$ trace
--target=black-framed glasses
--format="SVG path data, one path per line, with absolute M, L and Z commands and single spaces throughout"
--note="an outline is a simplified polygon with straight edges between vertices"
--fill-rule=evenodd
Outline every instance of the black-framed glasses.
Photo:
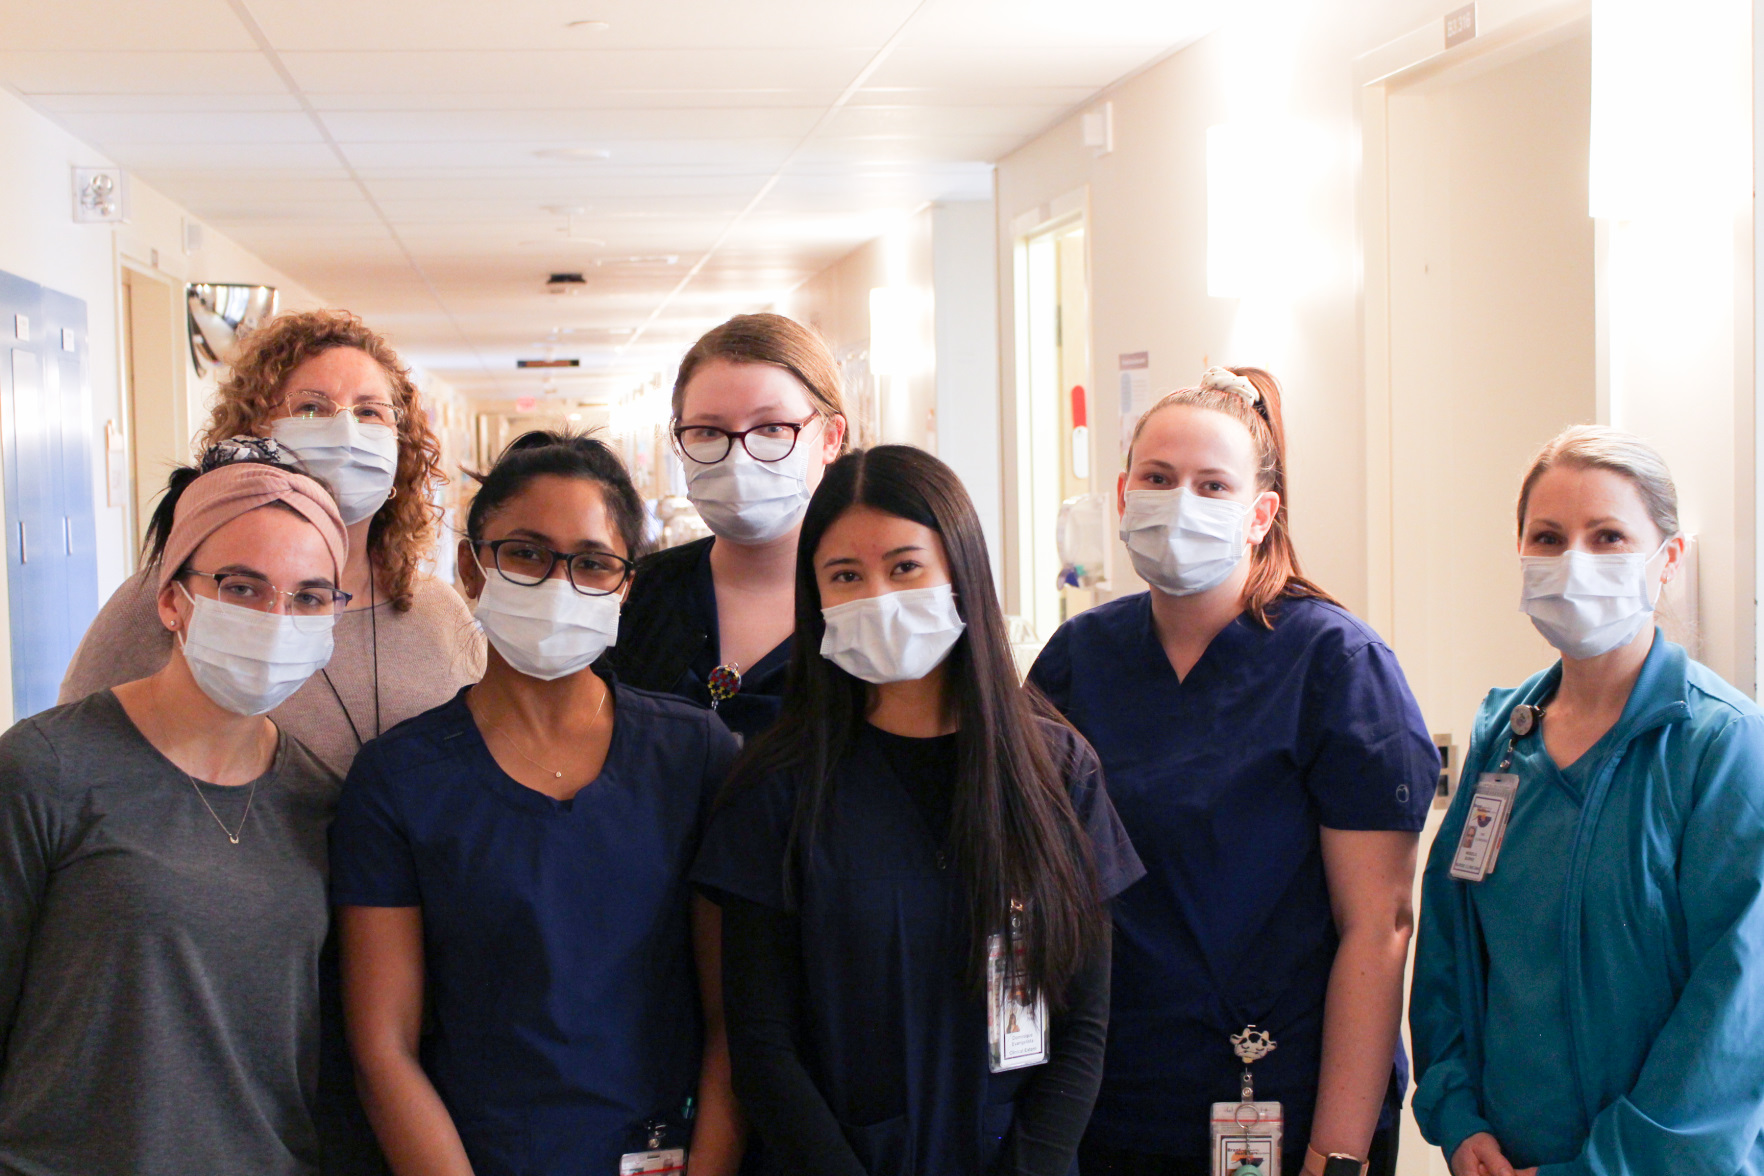
M 284 598 L 288 601 L 287 614 L 296 619 L 331 618 L 342 612 L 353 597 L 350 593 L 332 587 L 304 587 L 291 591 L 283 590 L 266 578 L 254 573 L 234 572 L 205 572 L 186 568 L 179 576 L 195 576 L 213 581 L 216 586 L 216 598 L 226 603 L 268 613 L 277 611 L 277 603 Z
M 523 586 L 535 586 L 550 578 L 559 561 L 566 565 L 566 579 L 577 592 L 591 596 L 603 596 L 617 592 L 630 577 L 635 561 L 603 551 L 568 553 L 558 552 L 526 539 L 507 538 L 475 543 L 476 547 L 490 549 L 494 567 L 505 580 Z
M 376 424 L 396 429 L 402 423 L 405 413 L 400 406 L 384 401 L 362 401 L 345 407 L 323 393 L 315 391 L 296 391 L 288 394 L 279 406 L 287 417 L 298 419 L 328 419 L 342 412 L 349 412 L 360 424 Z
M 781 461 L 792 453 L 800 438 L 800 432 L 819 417 L 818 413 L 800 422 L 779 421 L 763 423 L 738 432 L 726 430 L 714 426 L 676 424 L 673 432 L 681 454 L 699 464 L 713 464 L 724 460 L 732 451 L 737 440 L 754 460 L 767 463 Z

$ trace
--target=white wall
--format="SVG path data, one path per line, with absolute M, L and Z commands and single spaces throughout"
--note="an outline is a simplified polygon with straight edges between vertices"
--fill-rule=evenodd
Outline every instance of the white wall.
M 130 178 L 128 189 L 130 222 L 120 226 L 76 224 L 72 219 L 72 167 L 109 166 L 111 162 L 60 129 L 11 94 L 0 90 L 0 257 L 0 269 L 86 302 L 88 320 L 91 444 L 100 601 L 105 600 L 132 568 L 134 553 L 128 506 L 108 507 L 104 431 L 107 419 L 125 426 L 129 415 L 123 400 L 119 314 L 121 266 L 125 263 L 173 281 L 222 281 L 272 285 L 280 289 L 284 309 L 321 305 L 319 297 L 217 232 L 206 230 L 203 249 L 187 256 L 182 248 L 185 211 L 148 186 Z M 0 575 L 0 715 L 10 715 L 10 647 L 5 578 Z M 186 364 L 184 390 L 192 422 L 202 421 L 213 382 L 198 380 Z
M 874 363 L 871 291 L 881 287 L 900 291 L 910 308 L 910 371 L 876 378 L 875 434 L 860 437 L 866 443 L 900 442 L 927 448 L 949 463 L 967 487 L 982 521 L 997 576 L 1001 574 L 1003 491 L 999 454 L 998 311 L 994 203 L 990 201 L 935 203 L 902 222 L 895 230 L 860 247 L 798 288 L 774 308 L 817 329 L 839 356 L 863 353 Z M 846 389 L 854 417 L 861 417 L 863 389 Z
M 1229 26 L 1102 94 L 1113 104 L 1114 150 L 1101 156 L 1082 145 L 1079 111 L 1000 162 L 998 180 L 1000 289 L 1011 290 L 1010 257 L 1017 232 L 1074 190 L 1088 189 L 1095 382 L 1114 388 L 1117 355 L 1146 350 L 1154 393 L 1192 382 L 1207 363 L 1256 363 L 1275 371 L 1285 385 L 1293 528 L 1307 572 L 1357 612 L 1388 628 L 1389 593 L 1369 577 L 1382 557 L 1367 524 L 1389 508 L 1388 457 L 1367 448 L 1364 264 L 1369 264 L 1362 213 L 1362 108 L 1378 62 L 1412 63 L 1442 48 L 1441 7 L 1413 0 L 1309 5 L 1272 2 L 1240 8 Z M 1634 264 L 1624 270 L 1601 257 L 1600 296 L 1607 308 L 1625 308 L 1624 339 L 1600 360 L 1622 360 L 1605 397 L 1612 422 L 1638 431 L 1663 449 L 1678 476 L 1685 511 L 1704 541 L 1701 612 L 1706 660 L 1745 689 L 1754 687 L 1754 541 L 1750 221 L 1732 225 L 1681 223 L 1637 235 Z M 1276 128 L 1284 149 L 1272 153 L 1263 190 L 1278 209 L 1282 245 L 1249 298 L 1207 296 L 1207 131 L 1221 124 Z M 1585 5 L 1551 0 L 1509 0 L 1480 6 L 1481 36 L 1458 56 L 1585 15 Z M 1000 349 L 1006 483 L 1015 479 L 1016 343 L 1006 320 Z M 1115 414 L 1099 411 L 1092 430 L 1096 468 L 1120 468 Z M 1136 587 L 1124 559 L 1117 561 L 1117 592 Z M 1017 540 L 1015 503 L 1006 503 L 1006 546 Z M 1501 468 L 1485 476 L 1511 486 L 1522 470 Z
M 938 452 L 963 480 L 982 522 L 996 578 L 1002 578 L 1002 479 L 997 441 L 1000 427 L 997 271 L 993 201 L 934 204 L 932 237 L 935 332 L 935 379 Z
M 128 185 L 130 223 L 120 226 L 77 224 L 71 219 L 73 166 L 110 166 L 110 162 L 4 91 L 0 91 L 0 244 L 0 269 L 81 299 L 87 304 L 94 466 L 92 473 L 96 503 L 100 600 L 105 598 L 129 571 L 131 542 L 126 509 L 106 506 L 103 430 L 105 420 L 128 420 L 120 391 L 119 265 L 124 261 L 180 281 L 228 281 L 277 286 L 286 310 L 321 305 L 321 298 L 211 229 L 204 232 L 204 248 L 192 254 L 183 253 L 184 210 L 132 177 Z M 201 421 L 211 383 L 199 381 L 188 372 L 192 421 Z

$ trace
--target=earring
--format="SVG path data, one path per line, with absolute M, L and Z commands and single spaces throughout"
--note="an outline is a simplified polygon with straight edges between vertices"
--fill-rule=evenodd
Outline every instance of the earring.
M 391 489 L 388 495 L 388 501 L 397 498 L 397 487 L 394 485 Z

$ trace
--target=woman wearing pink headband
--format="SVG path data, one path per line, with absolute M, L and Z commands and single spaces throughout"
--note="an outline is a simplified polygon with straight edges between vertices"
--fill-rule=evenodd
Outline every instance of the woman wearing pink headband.
M 336 587 L 348 544 L 337 506 L 322 483 L 281 466 L 248 459 L 207 472 L 178 470 L 151 524 L 159 620 L 174 638 L 170 661 L 156 673 L 28 718 L 0 737 L 0 1041 L 0 1169 L 50 1173 L 314 1173 L 320 1160 L 312 1113 L 319 1047 L 318 961 L 327 930 L 325 837 L 340 782 L 318 759 L 264 716 L 330 658 L 332 624 L 350 597 Z

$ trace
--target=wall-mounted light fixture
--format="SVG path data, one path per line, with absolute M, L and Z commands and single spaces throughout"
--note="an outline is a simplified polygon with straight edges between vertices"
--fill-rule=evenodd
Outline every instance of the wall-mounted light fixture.
M 1741 0 L 1697 0 L 1695 4 L 1662 5 L 1656 0 L 1593 0 L 1589 214 L 1620 221 L 1735 210 L 1750 193 L 1750 151 L 1746 133 L 1750 93 L 1748 5 Z

